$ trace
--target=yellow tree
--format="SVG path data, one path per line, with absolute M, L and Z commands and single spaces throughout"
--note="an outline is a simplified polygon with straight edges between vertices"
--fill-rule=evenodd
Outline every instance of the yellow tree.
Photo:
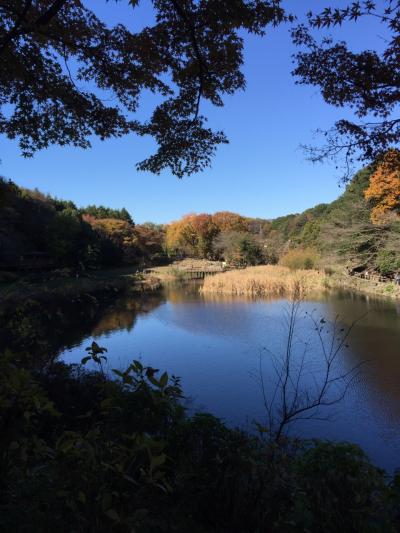
M 135 263 L 140 255 L 139 240 L 135 232 L 135 226 L 126 221 L 118 219 L 111 218 L 97 219 L 90 215 L 83 215 L 83 220 L 91 225 L 94 230 L 107 237 L 117 246 L 122 250 L 124 263 Z
M 171 222 L 167 227 L 166 232 L 166 246 L 169 253 L 175 253 L 179 251 L 186 253 L 191 250 L 187 250 L 187 244 L 193 245 L 193 241 L 195 234 L 191 221 L 194 215 L 187 215 L 180 220 Z
M 396 150 L 388 151 L 383 160 L 371 177 L 369 186 L 365 191 L 365 198 L 373 202 L 374 206 L 371 212 L 371 220 L 373 224 L 381 224 L 385 222 L 390 214 L 394 214 L 398 218 L 400 214 L 400 152 Z

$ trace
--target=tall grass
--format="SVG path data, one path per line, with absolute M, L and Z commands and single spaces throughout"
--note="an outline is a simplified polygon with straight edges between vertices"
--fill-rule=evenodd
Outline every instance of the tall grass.
M 306 294 L 312 290 L 320 290 L 324 288 L 324 284 L 325 276 L 315 270 L 311 270 L 293 271 L 286 267 L 274 265 L 250 267 L 242 270 L 237 270 L 219 274 L 205 278 L 202 291 L 206 293 L 212 293 L 236 295 L 257 296 L 290 296 L 295 292 L 300 291 L 302 295 Z

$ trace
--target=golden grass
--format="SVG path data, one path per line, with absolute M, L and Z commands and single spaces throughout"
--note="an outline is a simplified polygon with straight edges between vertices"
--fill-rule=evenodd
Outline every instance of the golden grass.
M 303 295 L 313 290 L 322 290 L 325 286 L 325 275 L 315 270 L 301 270 L 293 271 L 286 267 L 275 265 L 267 265 L 263 266 L 259 266 L 217 274 L 205 278 L 203 286 L 201 290 L 206 293 L 210 293 L 253 296 L 284 296 Z

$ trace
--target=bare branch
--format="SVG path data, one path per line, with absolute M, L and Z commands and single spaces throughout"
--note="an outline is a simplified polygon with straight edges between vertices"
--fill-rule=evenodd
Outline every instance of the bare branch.
M 305 373 L 310 345 L 306 342 L 301 353 L 300 360 L 296 365 L 295 346 L 293 342 L 295 327 L 298 320 L 302 301 L 297 292 L 285 313 L 287 320 L 288 331 L 284 355 L 280 358 L 271 353 L 271 361 L 275 376 L 272 394 L 268 397 L 263 374 L 262 355 L 261 350 L 259 356 L 259 364 L 260 380 L 264 405 L 269 423 L 269 437 L 278 442 L 289 425 L 298 420 L 326 420 L 330 417 L 320 414 L 321 408 L 331 407 L 339 403 L 343 400 L 351 386 L 360 374 L 360 369 L 365 361 L 359 363 L 344 371 L 339 371 L 338 364 L 338 359 L 355 325 L 364 315 L 350 325 L 346 330 L 340 326 L 338 314 L 331 323 L 322 318 L 318 321 L 314 312 L 309 315 L 318 343 L 320 356 L 319 360 L 323 362 L 323 371 L 317 374 L 311 371 L 306 375 L 314 381 L 314 390 L 308 388 L 302 391 L 302 383 Z M 329 332 L 329 339 L 324 339 L 323 332 Z

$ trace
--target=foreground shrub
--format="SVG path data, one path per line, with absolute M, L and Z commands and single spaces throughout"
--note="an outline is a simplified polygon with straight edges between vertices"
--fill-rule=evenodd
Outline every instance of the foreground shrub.
M 383 471 L 371 465 L 358 446 L 340 443 L 282 441 L 279 445 L 228 427 L 220 420 L 208 414 L 186 415 L 180 403 L 182 393 L 178 379 L 134 361 L 125 372 L 114 370 L 112 380 L 103 367 L 105 350 L 93 343 L 86 358 L 99 366 L 99 372 L 89 372 L 80 366 L 57 363 L 40 373 L 22 368 L 11 354 L 0 355 L 0 531 L 25 533 L 53 531 L 147 533 L 246 533 L 319 531 L 378 532 L 396 531 L 399 519 L 400 485 L 398 476 L 386 485 Z
M 314 249 L 310 248 L 299 248 L 288 251 L 280 260 L 280 264 L 289 268 L 292 270 L 296 270 L 301 269 L 309 270 L 317 267 L 318 261 L 318 257 L 317 253 Z

